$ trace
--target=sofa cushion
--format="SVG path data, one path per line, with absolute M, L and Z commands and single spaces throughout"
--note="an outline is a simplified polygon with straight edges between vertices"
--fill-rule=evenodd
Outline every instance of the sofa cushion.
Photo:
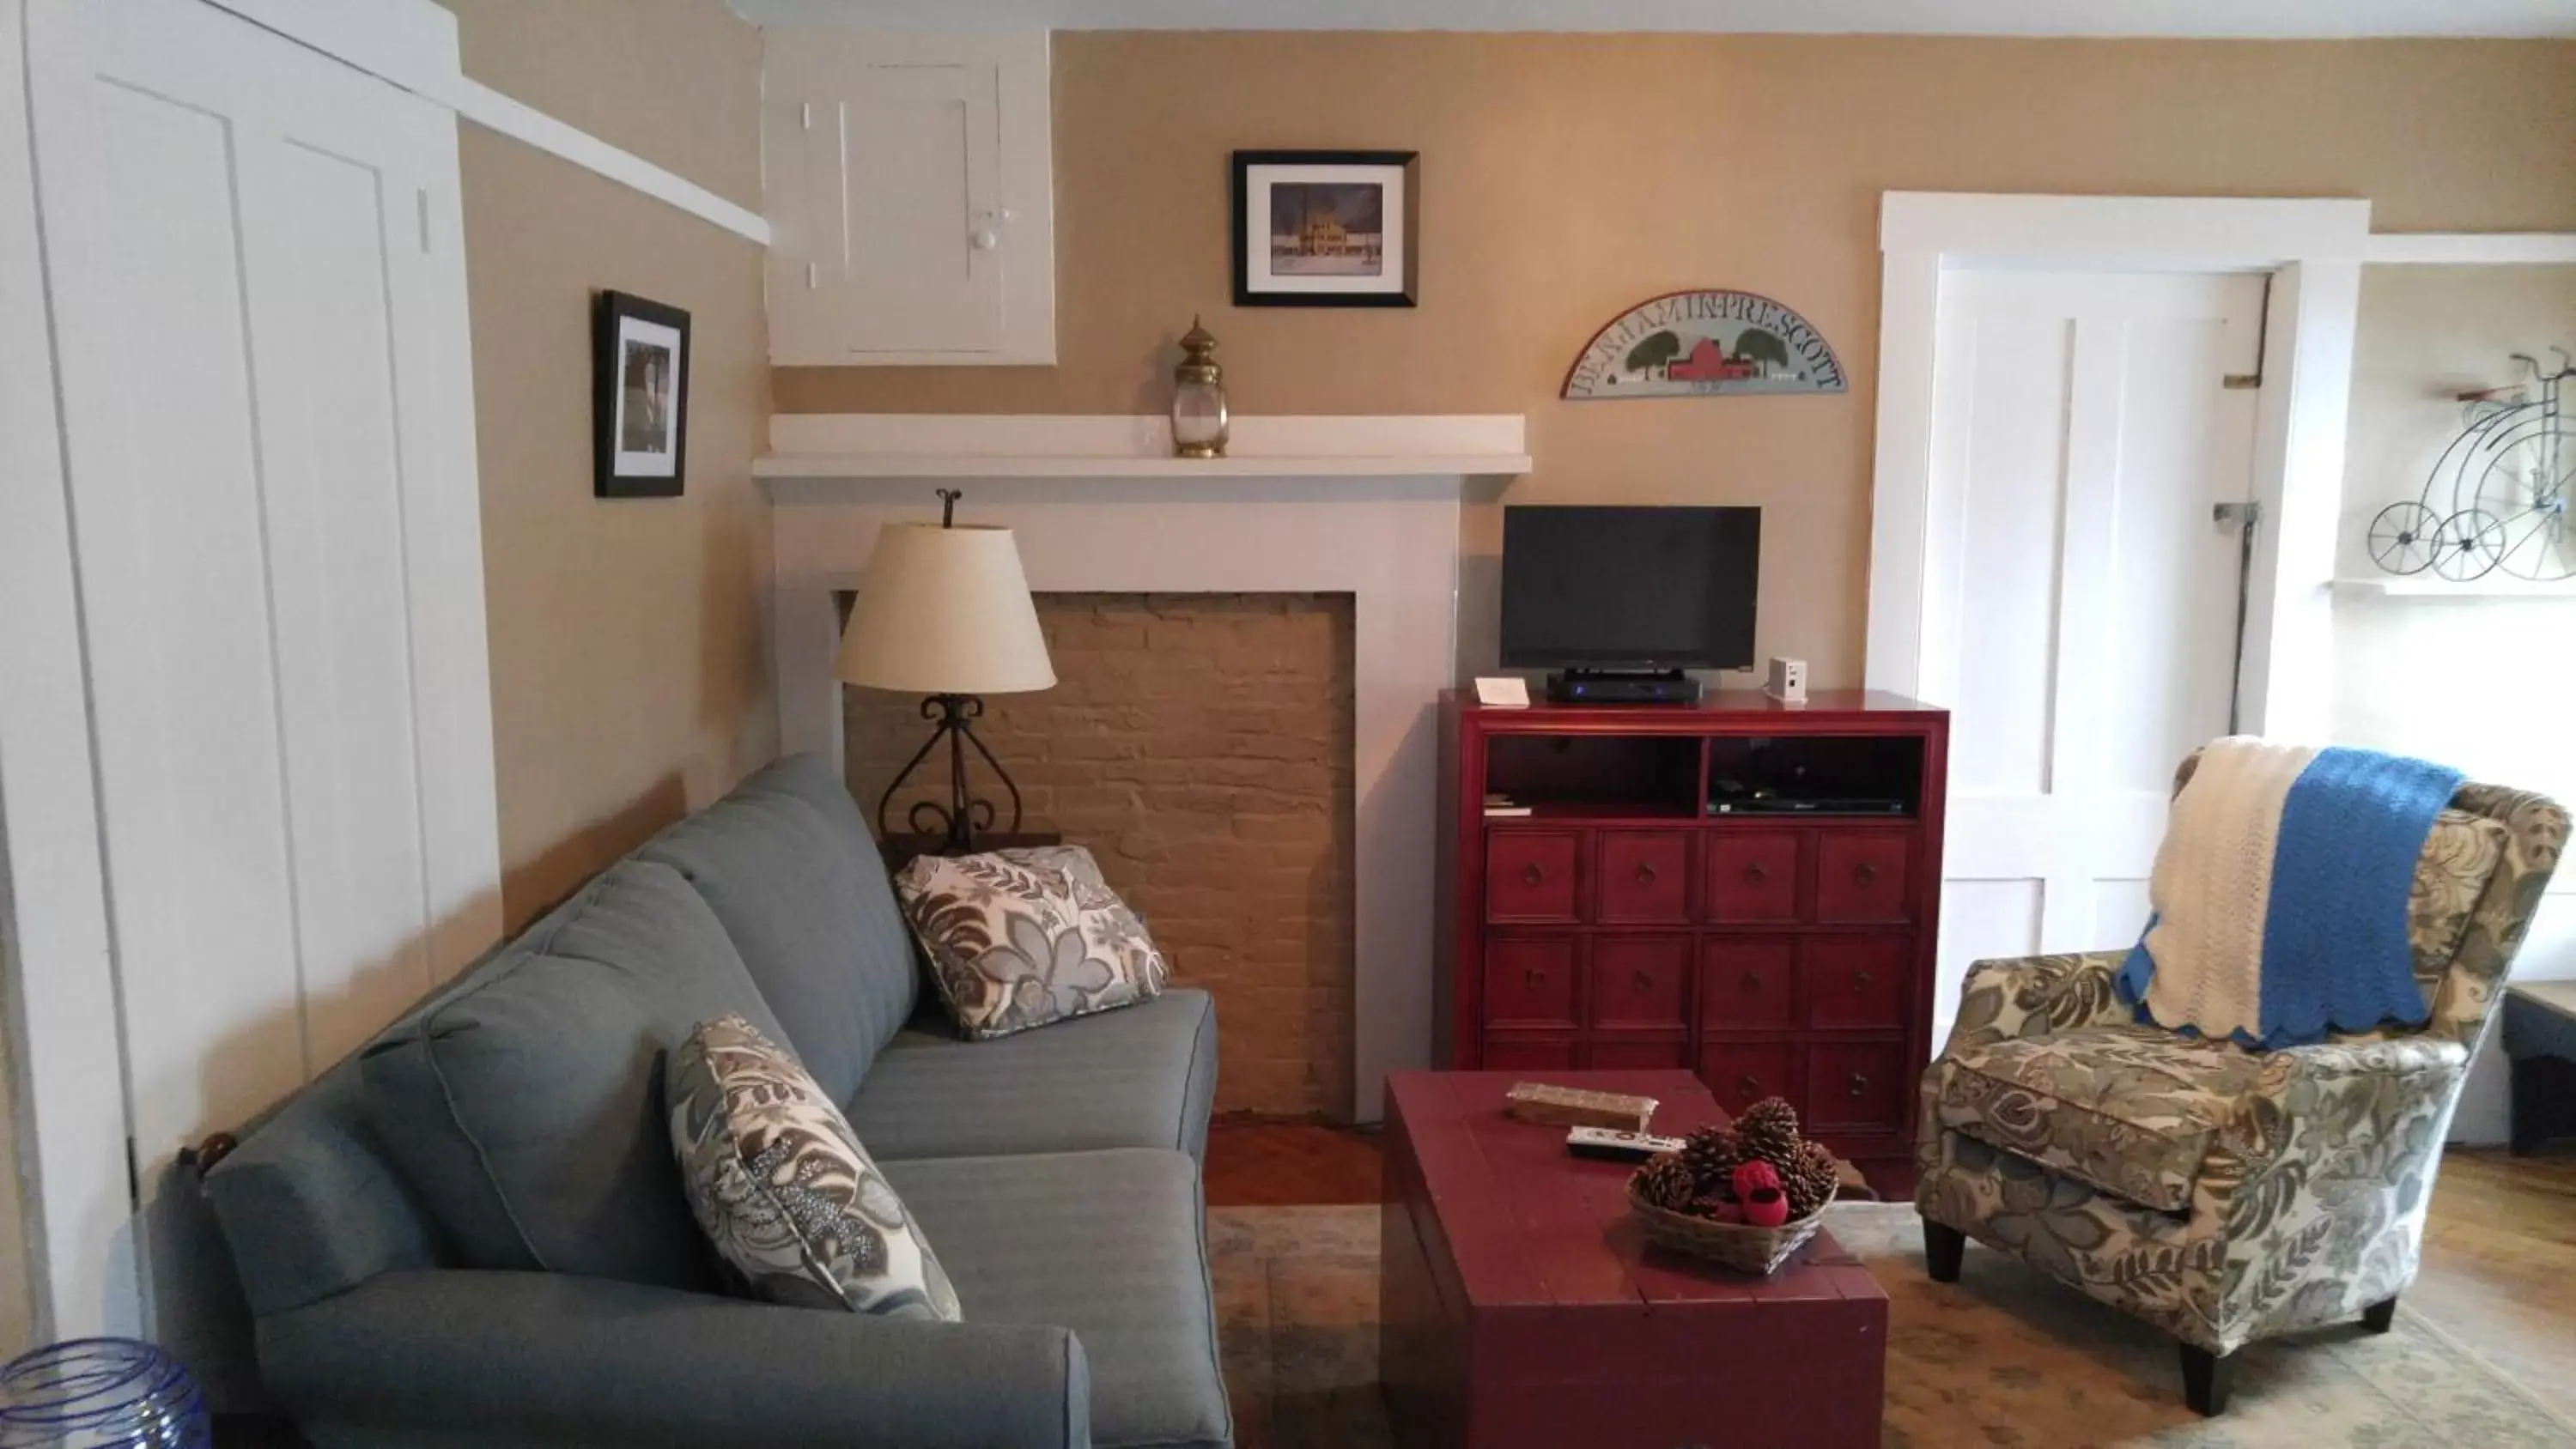
M 845 1100 L 864 1077 L 875 1054 L 914 1013 L 917 975 L 913 945 L 867 825 L 839 777 L 814 755 L 782 759 L 753 775 L 716 804 L 664 832 L 637 851 L 637 858 L 668 864 L 694 885 L 723 924 L 761 993 L 787 1029 L 785 1041 L 834 1100 Z
M 460 983 L 388 1030 L 362 1053 L 368 1120 L 401 1174 L 442 1230 L 457 1267 L 564 1271 L 686 1288 L 714 1287 L 712 1261 L 686 1205 L 661 1108 L 662 1059 L 702 1020 L 737 1013 L 772 1033 L 777 1025 L 708 905 L 669 867 L 629 861 L 615 867 Z
M 938 1243 L 970 1323 L 1025 1323 L 1071 1328 L 1090 1363 L 1092 1442 L 1097 1446 L 1217 1446 L 1231 1443 L 1232 1425 L 1219 1367 L 1196 1164 L 1172 1151 L 1124 1150 L 886 1163 L 886 1172 L 930 1237 Z
M 2260 1072 L 2262 1057 L 2224 1041 L 2180 1036 L 2156 1027 L 2123 1024 L 2065 1030 L 2037 1038 L 1991 1041 L 1944 1057 L 1937 1066 L 1932 1105 L 1939 1124 L 2147 1208 L 2171 1212 L 2187 1209 L 2203 1159 L 2230 1125 Z
M 2408 906 L 2408 933 L 2414 971 L 2429 1006 L 2452 959 L 2471 914 L 2503 856 L 2509 836 L 2500 821 L 2454 808 L 2440 810 L 2417 858 Z
M 781 1304 L 949 1322 L 960 1321 L 958 1300 L 927 1238 L 836 1107 L 791 1054 L 736 1014 L 701 1024 L 668 1063 L 665 1086 L 671 1137 L 693 1214 L 722 1259 L 753 1295 Z
M 962 1035 L 989 1040 L 1152 999 L 1163 990 L 1169 970 L 1142 923 L 1108 885 L 1088 851 L 1075 846 L 952 856 L 925 855 L 911 860 L 894 882 L 898 900 L 931 965 L 939 995 Z
M 880 1053 L 866 1081 L 845 1106 L 851 1124 L 880 1160 L 1147 1147 L 1202 1153 L 1215 1082 L 1217 1046 L 1213 1006 L 1203 990 L 1175 989 L 1133 1008 L 1090 1016 L 995 1041 L 966 1042 L 935 1018 L 902 1033 Z

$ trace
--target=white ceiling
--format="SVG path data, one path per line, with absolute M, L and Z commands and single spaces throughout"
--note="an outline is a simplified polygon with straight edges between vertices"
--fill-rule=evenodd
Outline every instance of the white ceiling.
M 2348 38 L 2372 36 L 2576 37 L 2576 0 L 729 0 L 735 10 L 758 23 L 828 22 L 898 28 L 1647 31 L 2248 38 Z

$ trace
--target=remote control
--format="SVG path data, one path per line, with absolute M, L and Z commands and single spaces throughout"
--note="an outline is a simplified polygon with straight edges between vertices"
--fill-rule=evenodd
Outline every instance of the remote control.
M 1678 1151 L 1685 1145 L 1683 1139 L 1629 1131 L 1578 1125 L 1569 1130 L 1567 1143 L 1571 1155 L 1607 1160 L 1637 1162 L 1662 1153 Z

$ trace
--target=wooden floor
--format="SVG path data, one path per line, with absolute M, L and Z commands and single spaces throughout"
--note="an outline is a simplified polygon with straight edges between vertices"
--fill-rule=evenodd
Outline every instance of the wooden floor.
M 2576 1147 L 2563 1146 L 2528 1158 L 2512 1158 L 2499 1149 L 2454 1149 L 2446 1154 L 2429 1216 L 2422 1271 L 2406 1302 L 2572 1419 L 2576 1419 Z M 1204 1182 L 1211 1207 L 1375 1202 L 1379 1192 L 1379 1139 L 1373 1133 L 1309 1123 L 1221 1117 L 1211 1129 Z

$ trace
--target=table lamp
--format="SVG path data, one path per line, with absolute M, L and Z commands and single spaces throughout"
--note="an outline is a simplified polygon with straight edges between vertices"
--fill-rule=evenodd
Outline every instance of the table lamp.
M 947 802 L 918 800 L 906 815 L 912 832 L 939 835 L 943 854 L 972 851 L 977 833 L 992 829 L 999 817 L 994 802 L 974 795 L 968 773 L 968 746 L 983 759 L 1010 798 L 1012 831 L 1019 829 L 1020 793 L 999 761 L 972 731 L 986 695 L 1043 690 L 1057 683 L 1011 530 L 953 522 L 959 490 L 938 489 L 944 509 L 939 524 L 893 524 L 882 529 L 861 582 L 836 660 L 835 675 L 851 685 L 924 695 L 920 713 L 936 722 L 930 736 L 890 782 L 876 809 L 879 834 L 891 837 L 886 813 L 906 780 L 945 740 L 951 777 Z

